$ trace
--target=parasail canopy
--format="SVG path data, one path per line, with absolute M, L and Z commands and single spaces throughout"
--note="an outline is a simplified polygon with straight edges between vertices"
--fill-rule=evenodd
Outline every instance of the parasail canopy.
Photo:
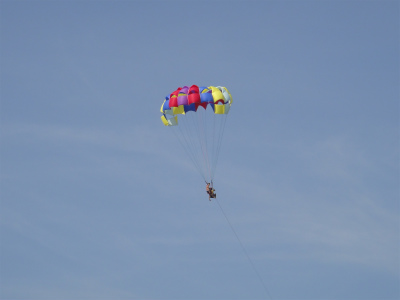
M 192 161 L 194 165 L 205 181 L 211 182 L 214 176 L 219 154 L 227 116 L 230 110 L 232 103 L 232 97 L 227 88 L 220 86 L 201 86 L 194 85 L 190 86 L 179 87 L 168 96 L 166 96 L 161 106 L 161 119 L 164 125 L 170 127 Z

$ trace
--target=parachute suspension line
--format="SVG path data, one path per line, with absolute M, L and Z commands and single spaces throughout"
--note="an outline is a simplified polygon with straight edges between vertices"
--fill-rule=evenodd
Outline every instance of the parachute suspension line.
M 201 140 L 201 148 L 203 153 L 204 165 L 205 172 L 207 175 L 207 172 L 210 178 L 211 176 L 210 167 L 208 155 L 207 144 L 207 133 L 206 128 L 207 122 L 207 112 L 205 109 L 203 113 L 198 114 L 199 128 L 199 132 L 201 135 L 200 142 Z M 203 115 L 204 112 L 204 117 Z
M 190 128 L 190 119 L 192 118 L 187 118 L 187 116 L 185 115 L 181 115 L 180 117 L 181 123 L 180 121 L 180 126 L 178 125 L 181 129 L 182 134 L 186 142 L 187 147 L 188 151 L 193 158 L 196 164 L 198 170 L 202 177 L 205 178 L 205 174 L 201 167 L 202 166 L 200 158 L 198 154 L 199 152 L 198 147 L 195 142 L 197 140 L 193 138 L 193 134 L 190 133 L 193 132 L 191 133 L 195 132 Z M 184 133 L 182 132 L 185 131 Z
M 189 122 L 187 122 L 188 118 L 186 118 L 186 115 L 182 115 L 180 118 L 181 123 L 180 127 L 178 124 L 178 128 L 179 126 L 181 130 L 181 133 L 185 141 L 189 152 L 198 166 L 200 167 L 200 166 L 196 158 L 195 152 L 194 149 L 196 149 L 195 145 L 193 145 L 193 139 L 191 138 L 189 126 L 190 126 Z
M 217 147 L 219 140 L 218 142 L 218 137 L 220 134 L 219 130 L 216 129 L 217 125 L 215 124 L 219 122 L 216 122 L 220 119 L 220 115 L 218 115 L 214 113 L 213 122 L 213 152 L 212 171 L 212 177 L 214 177 L 215 165 L 217 157 Z M 218 134 L 215 134 L 216 133 Z
M 219 155 L 222 143 L 222 141 L 224 133 L 227 117 L 226 113 L 222 116 L 222 120 L 220 122 L 219 127 L 220 125 L 218 140 L 218 144 L 216 148 L 215 162 L 213 164 L 213 170 L 212 172 L 213 176 L 214 176 L 218 162 Z
M 213 112 L 209 111 L 211 112 L 207 114 L 205 114 L 205 116 L 203 119 L 205 131 L 204 130 L 205 138 L 206 154 L 207 160 L 207 164 L 210 181 L 212 181 L 211 167 L 209 153 L 209 147 L 208 142 L 209 138 L 208 129 L 208 123 L 210 123 L 209 120 L 210 118 L 206 116 L 208 115 Z M 211 134 L 210 135 L 211 137 Z M 211 154 L 212 156 L 212 153 Z
M 209 112 L 208 114 L 206 110 L 204 116 L 203 120 L 204 128 L 203 134 L 204 134 L 205 149 L 205 153 L 207 166 L 208 174 L 210 180 L 210 182 L 212 178 L 211 177 L 210 160 L 208 150 L 208 141 L 209 137 L 208 130 L 209 116 L 208 118 Z
M 204 174 L 201 169 L 192 151 L 190 151 L 190 143 L 183 132 L 182 128 L 183 127 L 178 125 L 179 126 L 175 126 L 179 128 L 180 134 L 180 135 L 174 130 L 175 128 L 172 130 L 174 134 L 177 138 L 179 142 L 184 149 L 187 154 L 192 161 L 197 170 L 204 179 L 205 181 L 205 177 Z M 185 144 L 182 140 L 182 138 L 185 142 Z
M 196 120 L 197 124 L 196 132 L 197 132 L 199 144 L 200 147 L 197 147 L 200 149 L 199 152 L 200 153 L 199 158 L 202 162 L 201 164 L 203 168 L 204 176 L 205 177 L 207 177 L 207 159 L 205 155 L 204 144 L 205 144 L 204 140 L 205 138 L 202 120 L 202 113 L 206 113 L 201 110 L 198 112 Z
M 220 151 L 222 147 L 222 142 L 225 131 L 226 122 L 228 117 L 228 115 L 224 115 L 223 120 L 223 124 L 221 124 L 222 127 L 220 133 L 219 144 L 217 148 L 217 160 L 215 164 L 216 165 L 218 164 L 218 160 Z
M 208 131 L 208 127 L 209 119 L 205 113 L 205 117 L 203 119 L 205 131 L 204 130 L 205 140 L 205 145 L 207 161 L 208 173 L 209 173 L 210 181 L 212 180 L 211 173 L 211 167 L 209 153 L 209 147 L 208 143 L 209 137 L 208 139 L 209 134 Z
M 216 115 L 214 112 L 213 121 L 212 145 L 212 164 L 211 162 L 212 167 L 211 176 L 211 182 L 214 176 L 214 172 L 215 166 L 216 154 L 215 147 L 216 149 L 215 142 L 215 131 Z
M 193 113 L 191 112 L 179 116 L 179 125 L 173 128 L 172 130 L 180 143 L 198 171 L 205 181 L 211 182 L 213 180 L 218 162 L 223 137 L 225 128 L 227 115 L 216 114 L 213 112 L 200 109 L 194 118 L 186 115 Z M 212 128 L 212 132 L 208 134 L 207 130 Z
M 217 198 L 215 198 L 216 201 L 221 211 L 235 236 L 239 243 L 244 253 L 253 269 L 260 281 L 263 287 L 265 292 L 271 300 L 272 300 L 272 297 L 266 285 L 256 267 L 249 255 L 246 249 L 240 239 L 232 224 L 226 214 L 219 202 Z
M 198 125 L 197 127 L 194 119 L 196 118 L 189 117 L 187 118 L 188 122 L 187 123 L 191 125 L 191 127 L 188 131 L 192 147 L 192 151 L 200 168 L 202 173 L 203 178 L 205 178 L 206 173 L 202 167 L 203 166 L 200 152 L 199 148 L 200 148 L 198 144 L 199 144 L 199 138 L 195 139 L 193 135 L 196 131 L 197 136 L 198 134 Z M 196 142 L 197 140 L 197 144 Z

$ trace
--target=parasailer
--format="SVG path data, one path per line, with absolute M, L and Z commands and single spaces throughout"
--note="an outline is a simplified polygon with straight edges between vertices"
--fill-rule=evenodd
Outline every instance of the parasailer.
M 232 98 L 230 93 L 227 88 L 220 86 L 201 86 L 194 85 L 188 86 L 180 87 L 165 97 L 160 110 L 162 114 L 161 119 L 164 125 L 171 128 L 177 140 L 181 144 L 197 170 L 201 175 L 206 183 L 213 181 L 220 152 L 222 139 L 225 129 L 226 119 L 232 104 Z M 216 197 L 213 187 L 208 184 L 208 192 L 210 200 Z
M 206 191 L 209 196 L 209 201 L 211 201 L 211 198 L 216 198 L 216 195 L 215 190 L 211 185 L 210 187 L 210 183 L 207 183 L 206 186 Z

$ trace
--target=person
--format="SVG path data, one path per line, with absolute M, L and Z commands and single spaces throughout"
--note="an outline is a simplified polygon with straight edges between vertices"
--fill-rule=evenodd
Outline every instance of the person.
M 208 195 L 209 193 L 209 201 L 211 201 L 211 198 L 216 198 L 215 189 L 214 191 L 213 187 L 210 187 L 210 183 L 207 183 L 206 187 L 206 191 Z

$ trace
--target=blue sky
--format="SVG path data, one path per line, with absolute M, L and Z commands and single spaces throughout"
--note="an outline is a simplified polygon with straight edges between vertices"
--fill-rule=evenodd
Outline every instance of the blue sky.
M 209 202 L 201 178 L 169 130 L 161 124 L 159 110 L 164 96 L 183 85 L 220 85 L 228 87 L 234 100 L 227 122 L 215 180 L 219 201 L 274 299 L 396 299 L 400 298 L 399 148 L 399 3 L 395 1 L 3 1 L 1 5 L 1 280 L 0 299 L 268 299 L 262 285 L 215 201 Z

